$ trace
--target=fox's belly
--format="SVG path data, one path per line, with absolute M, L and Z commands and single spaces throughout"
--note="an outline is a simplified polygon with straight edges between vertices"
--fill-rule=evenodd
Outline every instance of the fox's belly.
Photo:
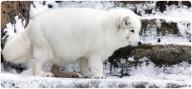
M 74 45 L 68 46 L 55 45 L 57 46 L 52 47 L 53 52 L 55 56 L 55 60 L 54 58 L 52 62 L 55 64 L 60 65 L 62 65 L 60 66 L 65 65 L 72 64 L 77 62 L 78 60 L 79 59 L 84 56 L 87 55 L 86 50 L 85 48 L 84 50 L 82 46 L 75 45 L 77 46 Z
M 59 57 L 61 58 L 58 57 L 51 61 L 52 63 L 60 66 L 63 66 L 76 63 L 78 62 L 79 58 L 69 59 L 70 58 Z

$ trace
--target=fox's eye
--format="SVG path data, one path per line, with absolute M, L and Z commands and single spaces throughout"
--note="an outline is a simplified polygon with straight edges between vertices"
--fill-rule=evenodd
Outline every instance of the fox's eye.
M 134 30 L 130 30 L 130 31 L 134 33 Z

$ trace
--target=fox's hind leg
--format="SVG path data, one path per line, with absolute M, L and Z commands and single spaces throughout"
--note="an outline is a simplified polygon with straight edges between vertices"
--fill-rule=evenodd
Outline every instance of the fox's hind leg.
M 45 72 L 42 68 L 43 64 L 45 64 L 47 62 L 51 62 L 52 59 L 53 61 L 53 54 L 51 49 L 47 41 L 43 39 L 37 39 L 37 41 L 36 39 L 34 43 L 33 41 L 33 55 L 36 61 L 36 62 L 33 67 L 33 74 L 39 76 L 47 77 L 51 77 L 55 75 L 54 74 L 50 72 Z
M 95 55 L 91 55 L 93 56 L 90 56 L 89 60 L 88 58 L 88 63 L 90 70 L 91 71 L 93 75 L 90 77 L 95 78 L 104 78 L 103 71 L 103 63 L 100 56 Z
M 42 67 L 44 63 L 43 61 L 38 61 L 35 65 L 34 63 L 32 70 L 33 68 L 33 75 L 37 76 L 48 77 L 54 77 L 54 74 L 50 72 L 47 72 L 42 69 Z

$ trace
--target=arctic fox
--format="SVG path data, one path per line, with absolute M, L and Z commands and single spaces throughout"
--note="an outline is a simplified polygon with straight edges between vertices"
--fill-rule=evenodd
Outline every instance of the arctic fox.
M 114 51 L 122 47 L 129 45 L 136 46 L 141 43 L 139 40 L 139 32 L 141 27 L 141 23 L 139 17 L 135 13 L 128 9 L 116 9 L 104 10 L 85 8 L 63 8 L 61 9 L 54 9 L 45 11 L 41 13 L 32 19 L 30 21 L 25 31 L 21 33 L 16 35 L 13 39 L 8 40 L 2 52 L 5 59 L 10 62 L 15 63 L 22 63 L 28 60 L 32 57 L 36 60 L 36 62 L 33 67 L 33 74 L 39 76 L 53 76 L 52 72 L 46 72 L 42 69 L 42 65 L 46 62 L 50 62 L 54 64 L 62 66 L 76 62 L 80 59 L 80 71 L 83 76 L 96 77 L 103 77 L 103 63 L 108 57 L 112 55 Z

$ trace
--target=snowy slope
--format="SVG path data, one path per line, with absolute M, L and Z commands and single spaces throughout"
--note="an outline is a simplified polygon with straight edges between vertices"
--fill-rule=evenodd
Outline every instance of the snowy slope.
M 159 87 L 163 88 L 168 87 L 190 87 L 191 85 L 191 65 L 186 62 L 182 62 L 182 63 L 170 66 L 163 66 L 161 67 L 155 66 L 155 64 L 151 62 L 147 58 L 143 58 L 140 62 L 142 62 L 140 66 L 134 67 L 136 66 L 131 67 L 127 70 L 130 76 L 126 76 L 122 78 L 116 77 L 110 75 L 112 74 L 116 74 L 118 75 L 121 70 L 117 68 L 112 69 L 111 74 L 109 70 L 109 65 L 105 65 L 104 67 L 106 78 L 107 79 L 98 79 L 74 78 L 56 78 L 40 77 L 36 77 L 32 76 L 32 72 L 31 69 L 25 71 L 21 74 L 16 73 L 4 72 L 1 73 L 1 83 L 2 87 L 8 87 L 6 88 L 13 87 L 20 87 L 24 88 L 29 87 L 35 88 L 40 87 L 60 87 L 58 88 L 67 87 L 114 87 L 112 88 L 119 87 Z M 130 58 L 127 60 L 131 60 L 133 61 L 135 60 Z M 70 66 L 71 67 L 75 65 Z

